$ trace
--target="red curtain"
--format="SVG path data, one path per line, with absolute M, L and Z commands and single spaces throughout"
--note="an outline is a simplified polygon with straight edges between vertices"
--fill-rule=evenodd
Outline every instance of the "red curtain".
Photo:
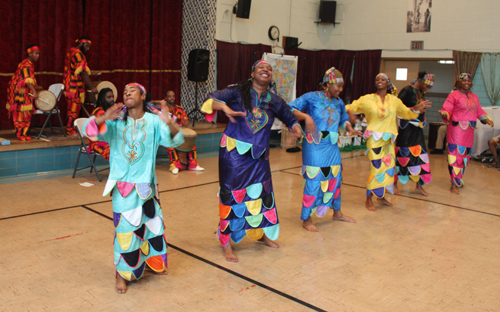
M 2 15 L 0 22 L 2 37 L 0 48 L 4 53 L 0 59 L 0 129 L 13 129 L 12 120 L 8 118 L 8 113 L 5 107 L 8 83 L 20 62 L 27 57 L 25 50 L 26 45 L 33 43 L 40 45 L 41 52 L 39 62 L 35 64 L 36 78 L 39 84 L 46 89 L 53 83 L 61 83 L 65 56 L 68 49 L 75 45 L 75 40 L 84 33 L 92 38 L 92 46 L 86 57 L 91 71 L 102 71 L 101 79 L 111 81 L 118 89 L 119 96 L 117 100 L 121 100 L 121 91 L 127 82 L 139 82 L 146 87 L 154 100 L 163 98 L 163 93 L 168 89 L 172 89 L 180 96 L 181 45 L 182 35 L 182 0 L 157 1 L 151 0 L 123 0 L 118 2 L 110 0 L 55 0 L 35 1 L 21 0 L 17 1 L 7 0 L 0 0 Z M 58 104 L 65 122 L 67 106 L 63 96 Z M 98 81 L 98 76 L 91 76 L 91 80 Z
M 83 0 L 67 0 L 33 1 L 24 0 L 18 1 L 0 0 L 0 7 L 2 7 L 2 17 L 0 21 L 0 29 L 2 29 L 2 40 L 0 40 L 0 50 L 4 52 L 0 60 L 0 129 L 13 129 L 12 119 L 8 119 L 8 113 L 5 107 L 7 99 L 7 90 L 8 84 L 19 63 L 27 57 L 25 48 L 29 43 L 37 44 L 40 48 L 40 59 L 35 65 L 37 83 L 46 89 L 53 83 L 61 83 L 66 51 L 80 34 L 83 27 Z M 60 103 L 59 106 L 65 117 L 66 106 Z
M 250 44 L 232 43 L 217 41 L 217 89 L 225 89 L 228 85 L 237 83 L 249 78 L 251 73 L 251 68 L 256 59 L 261 59 L 263 53 L 272 51 L 271 46 L 259 44 Z M 226 124 L 230 121 L 225 114 L 218 112 L 217 122 Z
M 376 91 L 375 82 L 375 78 L 378 73 L 380 73 L 381 53 L 381 50 L 368 50 L 364 51 L 355 51 L 355 59 L 353 77 L 353 86 L 351 95 L 351 99 L 355 100 L 362 96 L 366 94 L 373 93 Z
M 117 102 L 122 100 L 121 92 L 126 84 L 130 82 L 137 82 L 144 85 L 154 100 L 163 99 L 165 90 L 173 89 L 179 100 L 180 90 L 181 51 L 182 27 L 182 0 L 161 1 L 147 0 L 143 1 L 129 0 L 120 0 L 119 11 L 116 10 L 116 1 L 110 0 L 86 0 L 86 13 L 84 33 L 92 37 L 92 46 L 87 58 L 90 67 L 94 74 L 101 72 L 100 79 L 113 82 L 119 91 Z M 95 75 L 91 80 L 98 80 Z

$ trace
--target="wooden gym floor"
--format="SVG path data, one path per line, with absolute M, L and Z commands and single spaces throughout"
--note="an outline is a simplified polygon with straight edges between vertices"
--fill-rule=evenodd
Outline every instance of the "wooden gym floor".
M 302 229 L 299 217 L 302 197 L 301 155 L 274 149 L 270 155 L 274 187 L 281 226 L 280 249 L 272 249 L 247 238 L 233 248 L 241 261 L 236 264 L 225 261 L 221 254 L 221 248 L 214 234 L 218 221 L 218 207 L 216 195 L 218 188 L 217 158 L 200 159 L 199 164 L 207 169 L 203 172 L 181 172 L 175 176 L 170 173 L 166 163 L 157 166 L 169 248 L 169 273 L 165 276 L 147 274 L 138 282 L 130 283 L 128 293 L 120 296 L 114 290 L 112 199 L 101 196 L 105 182 L 99 183 L 93 174 L 84 173 L 72 180 L 72 176 L 1 185 L 2 203 L 0 207 L 0 307 L 1 311 L 304 311 L 317 310 L 340 311 L 500 311 L 500 246 L 499 171 L 472 161 L 465 173 L 465 187 L 459 196 L 450 194 L 445 155 L 431 155 L 433 182 L 425 188 L 432 196 L 428 198 L 413 193 L 414 185 L 402 186 L 403 196 L 388 196 L 395 206 L 391 208 L 378 206 L 378 212 L 369 212 L 364 206 L 368 161 L 362 152 L 343 153 L 344 181 L 342 188 L 342 211 L 358 220 L 356 224 L 331 221 L 331 211 L 322 219 L 314 217 L 320 233 L 311 233 Z M 78 184 L 87 181 L 94 183 L 93 187 L 83 187 Z

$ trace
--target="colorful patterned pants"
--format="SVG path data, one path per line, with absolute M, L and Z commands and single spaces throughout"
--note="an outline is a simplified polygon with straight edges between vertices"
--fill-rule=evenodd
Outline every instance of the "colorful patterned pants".
M 13 122 L 16 130 L 16 137 L 19 139 L 27 135 L 27 132 L 30 126 L 32 114 L 32 110 L 25 111 L 21 111 L 22 107 L 21 105 L 18 105 L 18 108 L 12 114 L 13 118 Z
M 75 132 L 74 121 L 78 118 L 80 113 L 82 100 L 78 97 L 74 99 L 71 99 L 67 98 L 68 106 L 67 117 L 68 115 L 68 120 L 66 128 L 66 132 L 71 135 Z
M 198 166 L 197 162 L 196 145 L 193 145 L 193 147 L 192 151 L 186 153 L 187 155 L 186 159 L 183 159 L 183 157 L 179 158 L 179 156 L 178 151 L 174 148 L 167 148 L 167 150 L 170 160 L 170 170 L 171 172 L 174 168 L 178 168 L 179 170 L 188 169 L 188 170 L 196 168 Z

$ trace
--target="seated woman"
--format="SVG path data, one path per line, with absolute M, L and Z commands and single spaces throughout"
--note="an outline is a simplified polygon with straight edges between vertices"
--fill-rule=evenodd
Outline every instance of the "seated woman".
M 96 109 L 92 112 L 91 116 L 95 116 L 96 117 L 100 116 L 104 114 L 108 108 L 114 105 L 114 96 L 113 91 L 109 88 L 104 88 L 99 92 L 96 104 Z M 89 138 L 89 149 L 94 152 L 101 154 L 105 159 L 109 161 L 109 147 L 108 143 L 101 141 L 94 141 Z

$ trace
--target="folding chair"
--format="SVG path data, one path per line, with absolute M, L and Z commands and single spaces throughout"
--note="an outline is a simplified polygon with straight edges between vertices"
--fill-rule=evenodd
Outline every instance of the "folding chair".
M 35 124 L 38 115 L 43 115 L 47 117 L 37 137 L 38 140 L 42 136 L 43 132 L 47 125 L 48 122 L 52 135 L 54 132 L 50 119 L 51 115 L 57 114 L 61 127 L 64 137 L 66 137 L 66 132 L 60 115 L 60 111 L 56 105 L 51 111 L 47 112 L 42 111 L 37 109 L 33 111 L 33 120 L 30 126 L 30 130 L 32 129 L 32 125 Z M 56 84 L 53 84 L 50 86 L 48 91 L 52 92 L 56 98 L 56 104 L 60 98 L 64 89 L 64 85 L 60 83 Z
M 85 142 L 85 137 L 87 137 L 82 131 L 84 124 L 87 122 L 88 118 L 79 118 L 74 121 L 74 125 L 77 131 L 77 133 L 81 141 L 81 143 L 74 170 L 72 178 L 74 178 L 77 171 L 86 169 L 90 167 L 90 173 L 94 171 L 99 181 L 99 182 L 103 182 L 98 172 L 101 171 L 107 170 L 110 168 L 106 168 L 98 171 L 95 166 L 95 162 L 97 155 L 102 155 L 94 151 L 90 150 L 88 146 Z M 82 154 L 87 155 L 90 165 L 82 168 L 78 168 L 79 161 Z M 90 137 L 91 140 L 96 141 L 98 137 Z

